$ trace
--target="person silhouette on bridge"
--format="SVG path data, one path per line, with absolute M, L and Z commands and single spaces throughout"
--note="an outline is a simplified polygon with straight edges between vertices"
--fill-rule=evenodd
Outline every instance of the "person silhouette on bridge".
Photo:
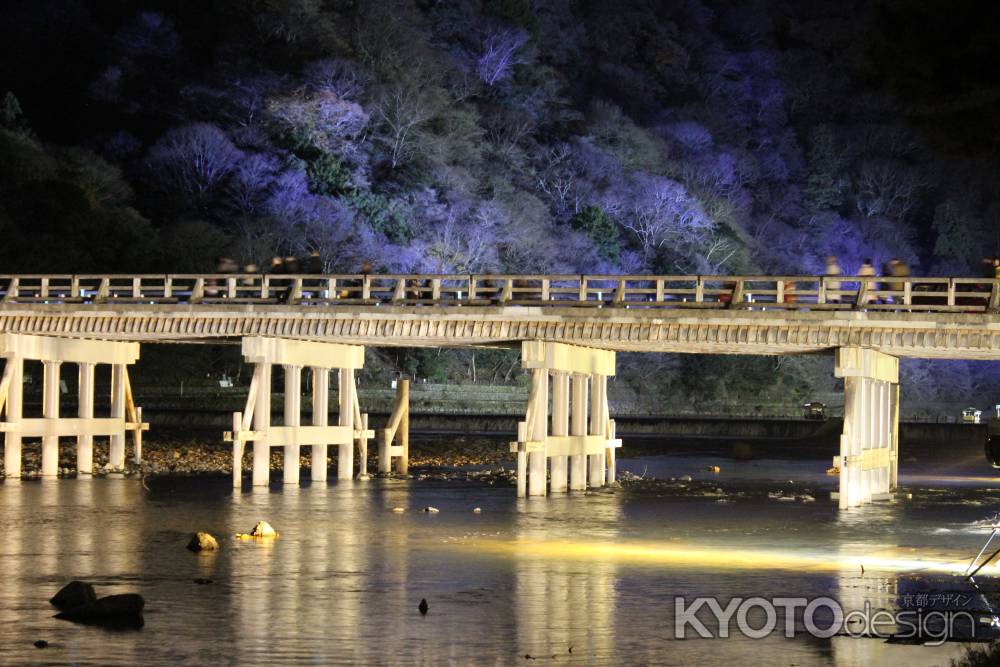
M 908 278 L 911 274 L 909 266 L 897 257 L 890 260 L 889 264 L 890 276 L 898 278 Z M 892 281 L 888 283 L 890 291 L 897 292 L 904 292 L 905 281 Z M 891 295 L 886 299 L 889 304 L 895 302 L 900 303 L 904 300 L 903 295 Z
M 826 285 L 827 292 L 826 301 L 829 303 L 840 303 L 840 295 L 838 292 L 841 288 L 841 281 L 837 280 L 827 280 Z M 828 255 L 826 261 L 825 276 L 830 277 L 836 277 L 840 276 L 842 272 L 836 257 L 832 255 Z

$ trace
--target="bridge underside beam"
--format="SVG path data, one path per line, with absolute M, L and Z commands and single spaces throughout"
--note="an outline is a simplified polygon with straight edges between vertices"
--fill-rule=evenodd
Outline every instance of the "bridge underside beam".
M 522 345 L 522 366 L 531 371 L 532 379 L 525 421 L 519 424 L 518 441 L 511 443 L 511 451 L 518 455 L 518 496 L 546 496 L 547 471 L 550 477 L 550 490 L 554 493 L 598 487 L 615 481 L 615 450 L 621 443 L 615 436 L 615 422 L 609 419 L 607 405 L 607 377 L 615 373 L 615 353 L 610 351 L 543 341 L 525 341 Z M 551 379 L 551 429 L 549 419 L 549 387 Z M 588 430 L 588 393 L 590 417 Z
M 835 375 L 845 380 L 845 410 L 843 431 L 840 441 L 840 456 L 835 459 L 835 465 L 840 468 L 839 507 L 847 509 L 877 500 L 889 498 L 896 485 L 898 465 L 899 362 L 896 358 L 871 349 L 850 347 L 837 349 Z

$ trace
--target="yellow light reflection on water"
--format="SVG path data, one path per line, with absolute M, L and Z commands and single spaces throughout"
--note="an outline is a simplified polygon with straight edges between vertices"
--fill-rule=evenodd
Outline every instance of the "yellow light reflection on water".
M 968 559 L 947 559 L 943 556 L 917 556 L 915 550 L 887 549 L 855 554 L 833 555 L 807 551 L 741 548 L 736 545 L 722 545 L 714 546 L 656 542 L 639 542 L 617 543 L 602 541 L 585 542 L 562 540 L 521 539 L 510 541 L 475 538 L 458 543 L 459 548 L 515 556 L 525 556 L 563 560 L 585 560 L 707 569 L 761 569 L 821 572 L 839 572 L 863 567 L 867 570 L 882 572 L 927 572 L 951 574 L 962 574 L 968 566 L 971 554 Z M 983 569 L 983 574 L 997 573 L 997 567 L 993 565 Z

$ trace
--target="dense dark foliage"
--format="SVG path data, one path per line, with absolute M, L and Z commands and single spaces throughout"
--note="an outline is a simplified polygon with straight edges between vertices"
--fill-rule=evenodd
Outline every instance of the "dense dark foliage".
M 212 3 L 118 0 L 8 0 L 0 24 L 0 95 L 10 91 L 0 107 L 0 258 L 6 271 L 205 270 L 220 253 L 262 266 L 269 257 L 320 250 L 328 270 L 353 271 L 365 260 L 384 271 L 442 272 L 817 273 L 831 252 L 849 273 L 867 256 L 880 263 L 898 255 L 921 273 L 968 273 L 981 270 L 980 259 L 1000 251 L 1000 185 L 996 179 L 1000 141 L 997 8 L 985 3 L 958 10 L 945 1 L 547 0 L 222 0 Z M 738 371 L 798 392 L 814 384 L 811 373 L 777 372 L 773 361 L 754 361 Z M 729 364 L 718 375 L 731 393 L 734 374 Z M 673 362 L 670 377 L 683 378 L 686 365 Z

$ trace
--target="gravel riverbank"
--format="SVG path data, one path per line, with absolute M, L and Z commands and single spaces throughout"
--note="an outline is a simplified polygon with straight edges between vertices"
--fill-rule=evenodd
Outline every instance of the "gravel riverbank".
M 515 458 L 506 441 L 458 437 L 445 441 L 411 442 L 410 477 L 418 480 L 474 482 L 489 485 L 513 485 L 517 482 L 514 467 Z M 778 502 L 813 502 L 816 492 L 807 485 L 789 483 L 777 489 L 774 483 L 759 485 L 712 480 L 711 471 L 693 471 L 696 480 L 689 475 L 667 478 L 639 476 L 627 471 L 619 471 L 615 485 L 592 492 L 605 493 L 617 488 L 629 493 L 657 497 L 694 497 L 709 498 L 721 503 L 745 497 L 766 497 Z M 143 445 L 143 462 L 134 463 L 131 439 L 128 444 L 124 475 L 145 477 L 194 476 L 229 476 L 231 472 L 231 445 L 197 439 L 149 439 Z M 41 466 L 41 448 L 39 444 L 25 444 L 22 453 L 22 469 L 25 479 L 39 478 Z M 60 447 L 59 476 L 71 477 L 76 475 L 76 445 L 67 443 Z M 99 476 L 113 472 L 108 465 L 109 442 L 97 440 L 94 447 L 94 475 Z M 275 447 L 271 453 L 271 469 L 278 472 L 283 466 L 283 451 Z M 329 476 L 334 479 L 337 465 L 337 448 L 330 446 L 328 462 Z M 376 470 L 375 445 L 370 443 L 368 471 L 374 476 Z M 300 460 L 301 469 L 308 470 L 311 466 L 311 451 L 303 447 L 304 454 Z M 252 469 L 252 447 L 248 446 L 243 464 L 244 472 Z
M 231 475 L 231 445 L 195 439 L 185 440 L 149 440 L 143 442 L 143 461 L 134 463 L 131 439 L 126 448 L 125 473 L 158 476 L 183 475 Z M 514 460 L 506 442 L 457 438 L 445 444 L 416 442 L 410 444 L 410 462 L 411 474 L 440 473 L 442 469 L 489 465 L 496 467 Z M 39 477 L 41 469 L 41 445 L 25 443 L 22 452 L 22 470 L 25 478 Z M 61 477 L 76 475 L 76 444 L 66 443 L 60 446 L 59 469 Z M 109 445 L 107 440 L 96 440 L 94 446 L 94 474 L 99 475 L 112 471 L 108 465 Z M 283 452 L 279 447 L 271 450 L 271 470 L 280 470 L 283 466 Z M 373 441 L 369 446 L 369 471 L 373 473 L 376 469 L 375 454 L 376 446 Z M 337 449 L 332 445 L 329 449 L 328 467 L 335 471 L 337 464 Z M 311 468 L 310 448 L 304 447 L 300 463 L 303 469 Z M 243 464 L 244 471 L 252 468 L 252 444 L 247 446 Z M 0 472 L 4 471 L 0 461 Z

